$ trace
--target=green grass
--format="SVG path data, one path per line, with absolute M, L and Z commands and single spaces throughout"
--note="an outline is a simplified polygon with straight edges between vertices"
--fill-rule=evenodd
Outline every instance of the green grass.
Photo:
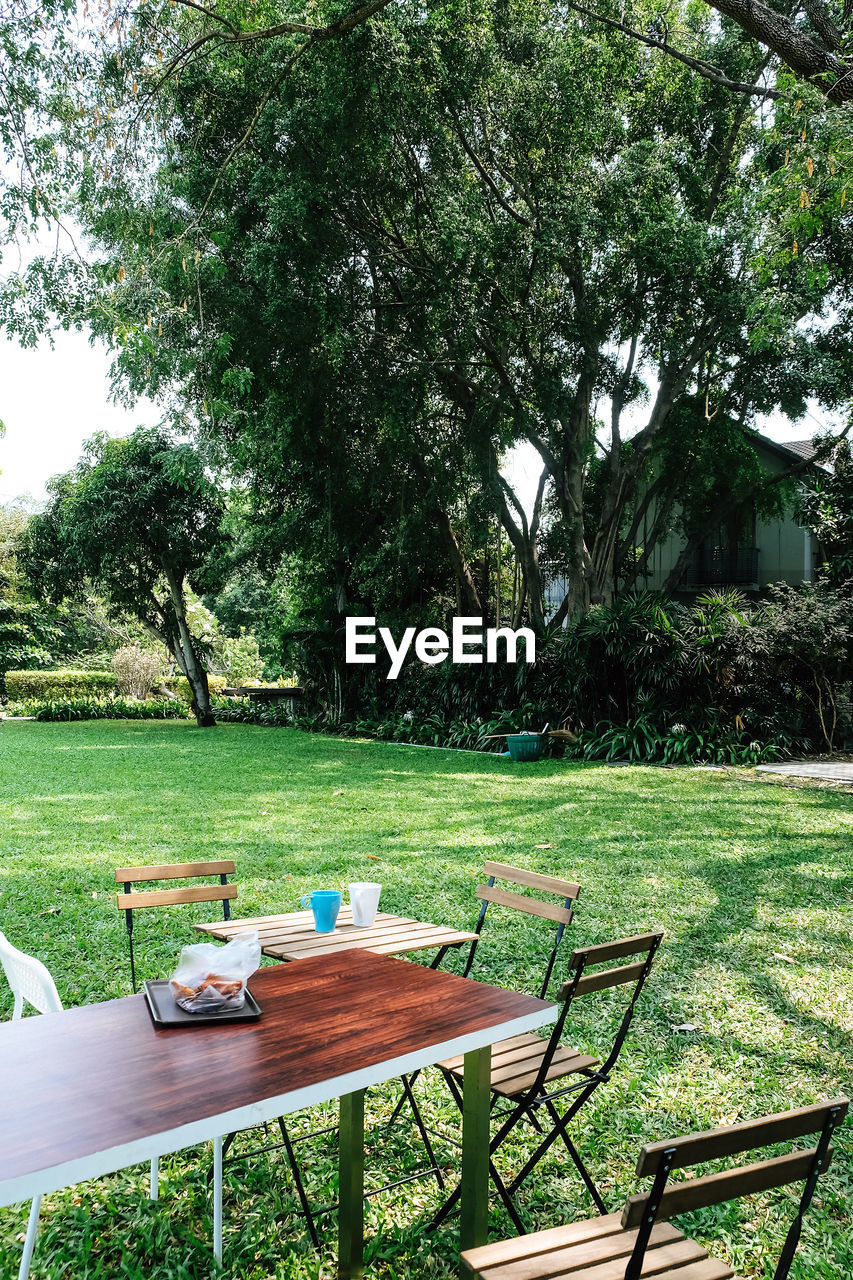
M 114 906 L 113 870 L 120 865 L 234 857 L 239 872 L 238 915 L 291 910 L 308 889 L 368 878 L 383 881 L 383 909 L 470 927 L 481 863 L 487 857 L 579 879 L 583 889 L 571 935 L 576 945 L 662 926 L 667 938 L 618 1070 L 581 1120 L 577 1140 L 612 1208 L 636 1186 L 632 1167 L 642 1141 L 826 1098 L 853 1086 L 853 795 L 818 787 L 790 788 L 749 773 L 603 767 L 555 762 L 524 766 L 485 756 L 338 740 L 232 724 L 203 732 L 180 722 L 0 725 L 0 927 L 15 944 L 47 962 L 67 1005 L 124 995 L 129 985 L 123 920 Z M 149 1204 L 143 1167 L 46 1196 L 32 1277 L 188 1279 L 214 1274 L 206 1180 L 211 1154 L 203 1147 L 164 1160 L 162 1201 Z M 246 1279 L 333 1277 L 334 1235 L 320 1255 L 311 1250 L 281 1160 L 266 1156 L 226 1176 L 226 1273 Z M 372 1276 L 445 1280 L 456 1273 L 455 1224 L 425 1239 L 421 1229 L 439 1198 L 433 1182 L 419 1182 L 367 1204 L 368 1260 Z M 848 1123 L 808 1218 L 791 1277 L 847 1280 L 853 1271 L 853 1146 Z M 696 1215 L 689 1226 L 744 1277 L 771 1276 L 794 1197 L 784 1192 Z M 475 973 L 487 981 L 534 991 L 550 936 L 548 924 L 492 908 Z M 588 1199 L 555 1147 L 520 1199 L 531 1226 L 548 1226 L 590 1214 Z M 191 922 L 211 915 L 204 906 L 137 917 L 141 976 L 168 975 L 181 945 L 194 940 Z M 410 1129 L 380 1129 L 397 1096 L 392 1086 L 370 1093 L 370 1185 L 418 1160 Z M 326 1203 L 334 1191 L 334 1145 L 327 1139 L 304 1151 L 315 1201 Z M 15 1275 L 27 1211 L 0 1209 L 0 1277 Z M 436 1072 L 429 1072 L 417 1084 L 432 1121 L 451 1130 L 457 1119 Z M 591 1001 L 587 1016 L 570 1029 L 576 1046 L 601 1047 L 607 1029 Z M 502 1148 L 503 1168 L 518 1167 L 534 1136 Z M 507 1216 L 493 1203 L 492 1237 L 511 1234 Z M 697 1025 L 695 1034 L 672 1030 L 683 1022 Z M 4 990 L 0 1017 L 12 1009 Z

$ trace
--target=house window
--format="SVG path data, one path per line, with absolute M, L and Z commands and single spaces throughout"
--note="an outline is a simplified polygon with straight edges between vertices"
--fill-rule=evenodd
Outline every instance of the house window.
M 756 519 L 754 507 L 746 511 L 739 512 L 700 543 L 691 566 L 690 585 L 697 587 L 722 586 L 758 587 L 758 549 L 756 545 Z

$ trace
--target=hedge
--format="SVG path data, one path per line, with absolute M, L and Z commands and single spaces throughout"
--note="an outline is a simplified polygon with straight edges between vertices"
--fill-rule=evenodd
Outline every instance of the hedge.
M 16 702 L 31 699 L 42 701 L 94 698 L 117 694 L 116 678 L 111 671 L 72 670 L 10 670 L 6 672 L 5 680 L 8 697 Z
M 5 711 L 8 715 L 28 716 L 40 721 L 109 720 L 187 719 L 188 714 L 187 707 L 182 701 L 168 698 L 140 700 L 113 697 L 103 698 L 84 698 L 42 701 L 28 700 L 6 706 Z

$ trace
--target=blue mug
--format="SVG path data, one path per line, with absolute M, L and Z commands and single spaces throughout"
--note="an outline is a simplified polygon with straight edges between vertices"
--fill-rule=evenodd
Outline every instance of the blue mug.
M 311 908 L 314 914 L 315 926 L 315 931 L 319 933 L 329 933 L 334 931 L 338 914 L 342 900 L 342 895 L 341 891 L 323 890 L 316 890 L 301 899 L 303 908 Z

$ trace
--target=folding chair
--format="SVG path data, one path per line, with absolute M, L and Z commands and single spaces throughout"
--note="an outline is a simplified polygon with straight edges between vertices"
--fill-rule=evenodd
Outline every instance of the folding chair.
M 607 1209 L 571 1138 L 567 1127 L 600 1085 L 608 1081 L 619 1056 L 632 1021 L 636 1006 L 663 935 L 659 932 L 627 938 L 574 951 L 567 966 L 574 976 L 560 987 L 559 998 L 563 1005 L 548 1041 L 528 1032 L 492 1046 L 490 1083 L 493 1114 L 505 1117 L 489 1143 L 490 1176 L 518 1232 L 526 1231 L 511 1196 L 525 1180 L 559 1137 L 601 1214 Z M 605 1062 L 561 1045 L 560 1041 L 570 1009 L 576 998 L 619 986 L 631 986 L 631 993 Z M 525 1120 L 541 1131 L 536 1112 L 544 1109 L 553 1124 L 529 1159 L 506 1186 L 492 1158 L 519 1123 Z M 458 1107 L 462 1110 L 463 1057 L 458 1057 L 439 1064 Z M 439 1225 L 455 1206 L 461 1193 L 461 1183 L 433 1218 L 431 1227 Z M 641 957 L 629 963 L 588 972 L 589 967 L 632 956 Z M 557 1104 L 573 1096 L 573 1100 L 562 1115 Z M 503 1102 L 511 1104 L 501 1111 L 494 1109 Z
M 117 908 L 124 911 L 129 947 L 132 989 L 136 991 L 133 922 L 133 910 L 159 906 L 197 902 L 221 901 L 225 920 L 230 919 L 230 901 L 237 897 L 238 886 L 228 883 L 227 876 L 235 873 L 234 861 L 212 861 L 182 864 L 173 864 L 117 869 L 115 873 L 116 884 L 123 884 L 123 892 L 116 895 Z M 217 876 L 219 885 L 206 884 L 172 889 L 133 891 L 134 884 L 176 879 L 190 879 Z
M 580 894 L 580 885 L 551 876 L 508 865 L 488 861 L 483 865 L 487 883 L 477 888 L 476 895 L 482 902 L 475 928 L 477 939 L 471 946 L 462 976 L 467 977 L 472 967 L 489 906 L 493 903 L 526 914 L 556 922 L 557 926 L 538 996 L 544 998 L 566 927 L 573 919 L 573 905 Z M 395 1122 L 407 1101 L 429 1152 L 429 1140 L 425 1138 L 426 1128 L 411 1089 L 421 1072 L 414 1072 L 410 1077 L 401 1077 L 403 1092 L 388 1122 L 389 1126 Z M 495 887 L 496 878 L 522 888 L 530 888 L 558 896 L 562 903 L 545 902 L 528 895 Z M 435 968 L 448 948 L 443 948 L 431 966 Z
M 654 1142 L 641 1149 L 636 1174 L 654 1178 L 650 1192 L 629 1196 L 621 1212 L 462 1252 L 463 1273 L 484 1280 L 634 1280 L 652 1275 L 657 1280 L 733 1280 L 733 1270 L 669 1224 L 671 1217 L 801 1181 L 804 1185 L 797 1212 L 787 1234 L 773 1280 L 786 1280 L 799 1242 L 803 1218 L 812 1199 L 818 1179 L 831 1162 L 831 1134 L 843 1122 L 849 1106 L 849 1099 L 840 1097 L 824 1103 L 676 1139 Z M 813 1134 L 820 1135 L 815 1147 L 667 1185 L 670 1171 L 732 1156 Z
M 13 994 L 13 1020 L 23 1017 L 24 1004 L 28 1003 L 41 1014 L 62 1012 L 63 1006 L 54 982 L 46 966 L 36 958 L 22 952 L 10 944 L 0 931 L 0 960 Z M 17 1280 L 27 1280 L 29 1272 L 37 1234 L 42 1196 L 38 1195 L 32 1200 L 23 1252 Z M 158 1160 L 155 1156 L 151 1162 L 150 1198 L 155 1201 L 158 1197 Z
M 553 944 L 547 961 L 539 996 L 544 999 L 566 926 L 571 923 L 574 905 L 580 893 L 580 884 L 505 864 L 487 861 L 484 865 L 484 874 L 487 878 L 487 884 L 477 887 L 476 896 L 482 902 L 475 929 L 478 939 L 482 932 L 490 903 L 555 922 L 557 926 Z M 532 889 L 553 895 L 561 899 L 561 903 L 545 902 L 517 891 L 518 887 Z M 473 944 L 462 976 L 468 976 L 475 957 L 476 944 Z M 496 880 L 505 881 L 514 886 L 513 891 L 496 886 Z

